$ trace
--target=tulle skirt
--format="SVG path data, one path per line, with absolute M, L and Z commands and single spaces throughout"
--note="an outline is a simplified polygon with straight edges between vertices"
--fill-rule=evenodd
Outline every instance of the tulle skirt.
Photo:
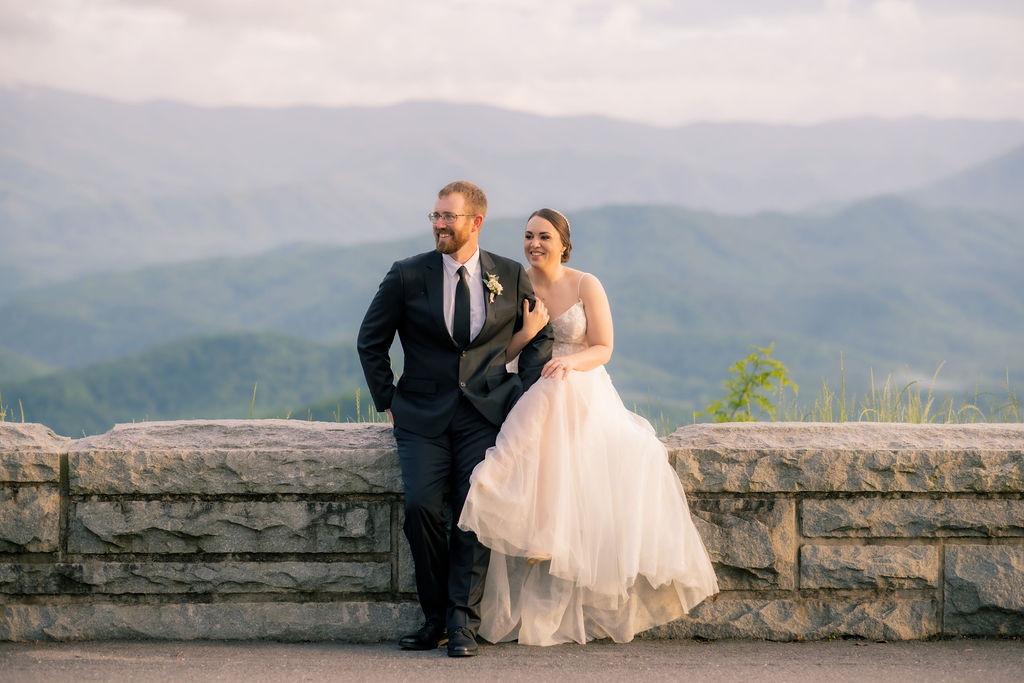
M 587 372 L 574 372 L 566 379 L 541 379 L 519 400 L 502 427 L 495 444 L 474 471 L 459 527 L 476 533 L 481 542 L 492 550 L 484 591 L 480 636 L 492 642 L 518 639 L 520 643 L 540 645 L 605 638 L 626 643 L 643 630 L 677 619 L 718 589 L 711 562 L 693 524 L 680 482 L 667 460 L 667 452 L 648 422 L 625 408 L 603 366 Z M 527 564 L 527 558 L 550 558 L 536 564 Z

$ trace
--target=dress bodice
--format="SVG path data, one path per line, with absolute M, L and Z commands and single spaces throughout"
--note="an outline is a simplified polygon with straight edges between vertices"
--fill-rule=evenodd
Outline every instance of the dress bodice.
M 581 299 L 557 317 L 550 321 L 554 334 L 554 341 L 552 351 L 552 357 L 558 357 L 581 351 L 587 347 L 586 339 L 587 321 L 584 305 Z

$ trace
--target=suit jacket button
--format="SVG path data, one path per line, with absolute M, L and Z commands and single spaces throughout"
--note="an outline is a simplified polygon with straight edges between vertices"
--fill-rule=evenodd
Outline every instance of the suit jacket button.
M 461 380 L 459 384 L 461 388 L 465 388 L 466 386 L 466 382 Z
M 461 350 L 460 356 L 464 358 L 467 356 L 467 353 L 464 349 L 462 352 Z

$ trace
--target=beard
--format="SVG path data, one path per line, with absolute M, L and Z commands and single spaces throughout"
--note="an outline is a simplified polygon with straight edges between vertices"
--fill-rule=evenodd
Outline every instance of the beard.
M 443 254 L 451 254 L 456 252 L 468 242 L 468 235 L 460 235 L 453 230 L 447 229 L 439 229 L 434 231 L 436 250 Z M 448 239 L 442 242 L 442 235 L 449 235 Z

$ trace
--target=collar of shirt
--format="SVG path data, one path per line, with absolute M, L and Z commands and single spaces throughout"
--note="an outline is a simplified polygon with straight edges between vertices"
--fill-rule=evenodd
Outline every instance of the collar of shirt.
M 478 248 L 471 257 L 462 265 L 449 254 L 442 254 L 442 259 L 444 268 L 446 275 L 450 280 L 458 277 L 457 273 L 461 266 L 465 266 L 467 271 L 468 281 L 471 283 L 480 278 L 480 252 Z

